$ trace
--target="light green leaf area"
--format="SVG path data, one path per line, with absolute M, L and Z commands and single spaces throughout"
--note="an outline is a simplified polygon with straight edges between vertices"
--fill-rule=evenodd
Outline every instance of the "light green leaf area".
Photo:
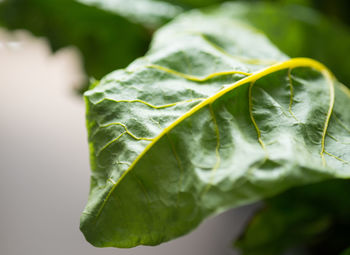
M 135 61 L 128 68 L 111 73 L 85 93 L 92 172 L 89 200 L 81 218 L 81 229 L 89 242 L 96 246 L 132 247 L 138 245 L 156 245 L 188 233 L 206 218 L 232 208 L 268 197 L 292 187 L 336 177 L 350 178 L 350 93 L 323 65 L 313 60 L 304 58 L 290 59 L 271 44 L 267 38 L 252 27 L 223 16 L 193 11 L 178 18 L 157 32 L 151 48 L 146 56 Z

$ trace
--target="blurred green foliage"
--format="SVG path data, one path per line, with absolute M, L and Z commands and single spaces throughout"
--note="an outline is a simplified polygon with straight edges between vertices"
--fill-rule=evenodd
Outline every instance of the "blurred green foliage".
M 180 13 L 191 8 L 203 7 L 224 2 L 223 0 L 139 0 L 135 1 L 67 0 L 5 0 L 0 3 L 0 25 L 10 29 L 27 29 L 35 35 L 47 37 L 53 50 L 70 45 L 75 46 L 81 51 L 87 76 L 97 79 L 114 70 L 125 67 L 133 60 L 146 52 L 154 30 Z M 350 84 L 350 58 L 346 58 L 350 45 L 350 38 L 348 29 L 340 24 L 330 22 L 324 17 L 309 9 L 300 10 L 300 8 L 289 4 L 299 4 L 316 8 L 322 11 L 334 19 L 349 22 L 349 16 L 346 11 L 349 6 L 349 1 L 286 0 L 246 0 L 245 3 L 257 2 L 241 17 L 265 32 L 280 49 L 292 57 L 303 56 L 315 58 L 329 66 L 339 79 L 346 84 Z M 261 2 L 271 2 L 271 5 L 262 5 Z M 134 8 L 137 4 L 142 7 Z
M 349 248 L 345 250 L 339 255 L 350 255 L 350 248 Z
M 43 36 L 48 38 L 53 50 L 70 45 L 74 45 L 80 50 L 83 57 L 86 71 L 88 75 L 96 78 L 100 78 L 108 72 L 124 67 L 136 58 L 146 52 L 150 38 L 151 32 L 147 30 L 143 27 L 130 22 L 124 18 L 115 14 L 90 6 L 85 5 L 72 0 L 52 0 L 48 1 L 44 0 L 11 0 L 0 3 L 0 24 L 9 29 L 27 29 L 37 36 Z
M 257 213 L 246 229 L 243 235 L 236 242 L 236 246 L 242 251 L 242 255 L 271 255 L 284 254 L 287 250 L 290 254 L 300 255 L 298 254 L 337 255 L 349 246 L 350 242 L 350 217 L 350 205 L 348 195 L 350 192 L 350 180 L 333 180 L 302 187 L 294 188 L 282 194 L 265 201 L 265 205 L 263 209 Z
M 291 4 L 295 4 L 307 6 L 317 10 L 323 13 L 329 18 L 333 20 L 340 21 L 349 25 L 350 25 L 350 17 L 348 11 L 349 13 L 350 7 L 350 1 L 346 0 L 266 0 L 273 3 Z

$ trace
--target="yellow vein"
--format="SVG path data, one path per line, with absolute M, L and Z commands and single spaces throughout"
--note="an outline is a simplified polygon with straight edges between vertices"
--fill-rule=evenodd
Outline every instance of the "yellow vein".
M 324 151 L 324 153 L 342 162 L 348 164 L 350 164 L 350 162 L 342 159 L 326 151 Z
M 110 127 L 108 126 L 118 125 L 123 127 L 125 131 L 120 134 L 120 135 L 103 146 L 96 154 L 96 156 L 100 155 L 102 151 L 103 151 L 112 144 L 119 140 L 124 134 L 128 134 L 130 136 L 134 139 L 136 140 L 140 140 L 153 141 L 153 138 L 139 137 L 138 137 L 131 133 L 123 123 L 117 122 L 114 122 L 103 125 L 99 126 L 102 128 Z
M 290 97 L 289 108 L 289 112 L 294 119 L 298 122 L 300 122 L 298 118 L 295 115 L 292 110 L 292 106 L 294 101 L 294 88 L 292 80 L 291 73 L 292 69 L 290 67 L 288 70 L 288 76 L 290 91 Z
M 124 161 L 117 161 L 114 163 L 119 165 L 120 164 L 124 164 L 129 166 L 132 164 L 130 162 Z
M 108 178 L 108 181 L 112 183 L 114 186 L 116 183 L 112 178 Z
M 249 90 L 248 98 L 249 108 L 249 112 L 250 118 L 255 128 L 257 133 L 258 141 L 259 142 L 267 157 L 267 152 L 266 147 L 264 143 L 261 138 L 261 132 L 257 124 L 253 115 L 253 110 L 252 93 L 252 89 L 255 83 L 255 81 L 253 81 L 250 83 Z
M 118 180 L 116 184 L 112 187 L 101 205 L 101 209 L 103 208 L 111 195 L 115 189 L 118 185 L 125 177 L 135 166 L 140 160 L 153 146 L 157 142 L 165 135 L 169 132 L 180 123 L 191 116 L 198 111 L 204 107 L 212 103 L 227 93 L 237 88 L 250 82 L 254 82 L 259 79 L 265 76 L 278 71 L 289 68 L 302 67 L 309 67 L 319 71 L 326 77 L 329 82 L 330 91 L 334 91 L 333 76 L 331 72 L 324 65 L 317 61 L 312 59 L 306 58 L 294 58 L 273 65 L 256 72 L 249 76 L 244 78 L 225 88 L 221 90 L 212 96 L 203 101 L 192 108 L 186 113 L 180 117 L 167 127 L 149 144 L 145 148 L 137 157 L 132 163 L 128 169 L 124 172 Z M 325 122 L 322 140 L 321 157 L 324 153 L 324 141 L 328 126 L 329 119 Z M 327 116 L 331 115 L 334 103 L 334 92 L 332 92 L 330 96 L 331 97 L 329 110 Z
M 96 154 L 96 156 L 99 156 L 102 151 L 103 151 L 109 146 L 113 143 L 119 140 L 126 132 L 121 133 L 118 137 L 117 137 L 112 140 L 103 146 Z
M 347 95 L 349 98 L 350 96 L 350 89 L 343 84 L 339 82 L 338 84 L 343 93 Z
M 326 165 L 325 156 L 324 158 L 325 146 L 325 140 L 329 123 L 333 110 L 335 100 L 334 85 L 334 78 L 331 72 L 325 67 L 323 67 L 325 68 L 320 70 L 326 79 L 329 87 L 329 95 L 330 99 L 329 106 L 325 122 L 322 135 L 321 144 L 321 151 L 320 153 L 324 167 Z
M 154 105 L 147 102 L 139 99 L 127 100 L 117 100 L 109 98 L 105 98 L 95 104 L 99 104 L 104 101 L 111 101 L 117 103 L 127 102 L 128 103 L 132 103 L 136 102 L 144 104 L 152 108 L 157 109 L 167 108 L 169 107 L 176 106 L 176 105 L 190 102 L 202 100 L 204 100 L 207 98 L 194 98 L 176 102 L 162 105 Z
M 204 77 L 200 77 L 183 73 L 169 68 L 158 65 L 152 64 L 151 64 L 146 67 L 152 68 L 163 71 L 167 73 L 169 73 L 173 75 L 178 76 L 191 81 L 202 82 L 209 80 L 216 77 L 221 76 L 235 74 L 239 74 L 247 76 L 251 75 L 251 73 L 249 73 L 241 71 L 223 71 L 210 74 Z
M 101 125 L 100 128 L 105 128 L 111 126 L 117 125 L 122 126 L 125 130 L 124 134 L 125 133 L 126 133 L 130 136 L 136 140 L 142 140 L 153 141 L 153 138 L 139 137 L 136 136 L 130 132 L 127 128 L 125 124 L 118 122 L 111 122 L 113 123 L 104 124 L 106 125 Z

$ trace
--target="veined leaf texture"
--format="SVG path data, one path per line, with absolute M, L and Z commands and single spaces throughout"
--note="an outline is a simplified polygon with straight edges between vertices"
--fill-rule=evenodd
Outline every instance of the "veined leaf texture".
M 85 94 L 92 174 L 89 200 L 81 218 L 81 229 L 89 242 L 96 246 L 132 247 L 139 245 L 156 245 L 185 234 L 193 229 L 207 217 L 231 208 L 250 203 L 279 193 L 291 187 L 333 178 L 350 178 L 350 91 L 338 81 L 324 65 L 312 59 L 302 58 L 291 59 L 276 48 L 259 30 L 230 16 L 206 11 L 192 11 L 179 17 L 162 28 L 156 33 L 149 52 L 143 57 L 136 60 L 125 69 L 115 71 L 93 85 Z

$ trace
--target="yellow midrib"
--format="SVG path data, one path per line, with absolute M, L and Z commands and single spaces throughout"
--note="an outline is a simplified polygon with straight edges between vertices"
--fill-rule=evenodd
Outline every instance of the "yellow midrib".
M 152 142 L 146 146 L 144 150 L 140 153 L 130 166 L 121 176 L 113 186 L 104 200 L 96 216 L 97 217 L 99 216 L 114 190 L 123 179 L 134 167 L 145 154 L 151 149 L 153 145 L 171 130 L 184 120 L 191 116 L 204 107 L 215 102 L 219 98 L 234 89 L 250 82 L 254 82 L 259 79 L 265 76 L 278 71 L 289 68 L 302 67 L 309 67 L 318 71 L 324 75 L 329 84 L 330 98 L 330 102 L 322 134 L 321 147 L 320 155 L 324 164 L 325 164 L 324 154 L 325 138 L 329 122 L 332 112 L 334 104 L 334 85 L 333 83 L 334 77 L 328 68 L 321 63 L 315 60 L 307 58 L 294 58 L 273 65 L 251 74 L 250 76 L 246 77 L 223 89 L 195 106 L 163 130 L 158 136 L 154 138 Z

